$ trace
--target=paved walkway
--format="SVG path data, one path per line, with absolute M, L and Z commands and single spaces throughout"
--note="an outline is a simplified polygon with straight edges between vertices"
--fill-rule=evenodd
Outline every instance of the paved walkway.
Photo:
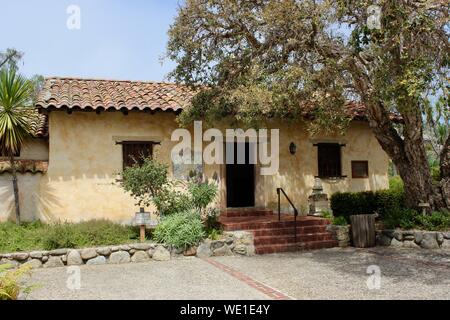
M 77 290 L 68 290 L 67 285 L 70 269 L 66 268 L 46 269 L 35 270 L 29 282 L 42 286 L 31 293 L 30 299 L 188 299 L 201 300 L 228 299 L 232 300 L 255 299 L 450 299 L 450 251 L 431 251 L 408 249 L 377 248 L 373 249 L 336 248 L 315 251 L 257 256 L 248 258 L 244 257 L 220 257 L 208 259 L 186 258 L 176 259 L 166 262 L 152 262 L 137 264 L 86 266 L 80 267 L 81 277 L 81 288 Z M 373 286 L 381 285 L 379 289 L 368 290 L 367 280 Z M 376 276 L 379 272 L 381 276 L 378 283 Z M 376 275 L 367 273 L 368 269 Z

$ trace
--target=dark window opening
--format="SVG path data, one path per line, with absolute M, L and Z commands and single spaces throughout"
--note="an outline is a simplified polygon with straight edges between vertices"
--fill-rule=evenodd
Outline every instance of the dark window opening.
M 145 159 L 153 156 L 153 148 L 154 142 L 143 142 L 135 141 L 137 142 L 128 141 L 126 142 L 122 142 L 123 150 L 123 168 L 131 167 L 136 164 L 138 165 L 142 165 Z
M 368 178 L 368 161 L 353 161 L 351 162 L 352 170 L 352 178 Z
M 329 178 L 342 177 L 341 160 L 341 145 L 332 143 L 323 143 L 317 145 L 318 149 L 318 173 L 320 178 Z

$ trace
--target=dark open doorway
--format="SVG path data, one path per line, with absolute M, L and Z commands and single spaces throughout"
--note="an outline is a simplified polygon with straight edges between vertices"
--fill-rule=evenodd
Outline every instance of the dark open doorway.
M 239 164 L 237 160 L 238 143 L 234 143 L 234 164 L 226 164 L 226 177 L 227 199 L 227 207 L 231 208 L 248 207 L 255 207 L 255 164 L 250 164 L 250 144 L 245 142 L 245 164 Z

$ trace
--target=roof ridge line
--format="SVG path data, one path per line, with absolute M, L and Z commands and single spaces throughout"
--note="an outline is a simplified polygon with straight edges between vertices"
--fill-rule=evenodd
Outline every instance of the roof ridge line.
M 133 80 L 117 79 L 95 78 L 74 77 L 68 76 L 48 76 L 44 77 L 45 82 L 46 81 L 51 80 L 67 80 L 88 81 L 96 81 L 117 82 L 138 83 L 160 84 L 174 85 L 179 86 L 188 86 L 185 84 L 180 84 L 173 82 L 164 81 L 150 80 Z

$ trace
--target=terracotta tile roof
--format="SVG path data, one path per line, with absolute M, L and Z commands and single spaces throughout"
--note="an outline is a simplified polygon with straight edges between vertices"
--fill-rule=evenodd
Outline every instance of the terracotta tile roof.
M 48 169 L 48 161 L 26 160 L 20 160 L 16 161 L 16 166 L 17 172 L 22 173 L 34 173 L 32 174 L 39 173 L 46 173 Z M 0 174 L 7 173 L 11 173 L 12 171 L 11 166 L 9 161 L 3 160 L 4 161 L 0 161 Z
M 365 105 L 361 103 L 355 102 L 348 102 L 346 105 L 346 110 L 349 116 L 356 120 L 367 120 L 367 110 Z M 399 114 L 392 112 L 391 111 L 389 115 L 391 120 L 395 123 L 400 123 L 404 120 L 402 118 Z
M 32 124 L 32 126 L 33 136 L 37 138 L 43 138 L 48 137 L 48 116 L 44 114 L 39 114 L 37 111 L 36 114 L 35 120 Z
M 187 87 L 171 83 L 157 82 L 129 81 L 103 80 L 71 78 L 47 78 L 40 94 L 36 105 L 38 109 L 74 109 L 90 111 L 97 110 L 145 110 L 180 111 L 188 105 L 195 93 Z
M 87 111 L 106 110 L 135 110 L 140 111 L 147 110 L 158 111 L 180 111 L 189 106 L 191 100 L 195 94 L 189 87 L 172 83 L 135 81 L 68 78 L 51 77 L 53 78 L 46 78 L 43 88 L 40 92 L 36 106 L 39 110 L 83 110 Z M 349 102 L 346 106 L 348 114 L 357 120 L 366 120 L 366 109 L 364 105 L 356 102 Z M 36 131 L 39 136 L 48 136 L 47 118 L 42 117 L 40 127 Z M 402 121 L 398 115 L 391 114 L 392 121 Z M 304 110 L 305 117 L 311 116 L 311 111 Z

